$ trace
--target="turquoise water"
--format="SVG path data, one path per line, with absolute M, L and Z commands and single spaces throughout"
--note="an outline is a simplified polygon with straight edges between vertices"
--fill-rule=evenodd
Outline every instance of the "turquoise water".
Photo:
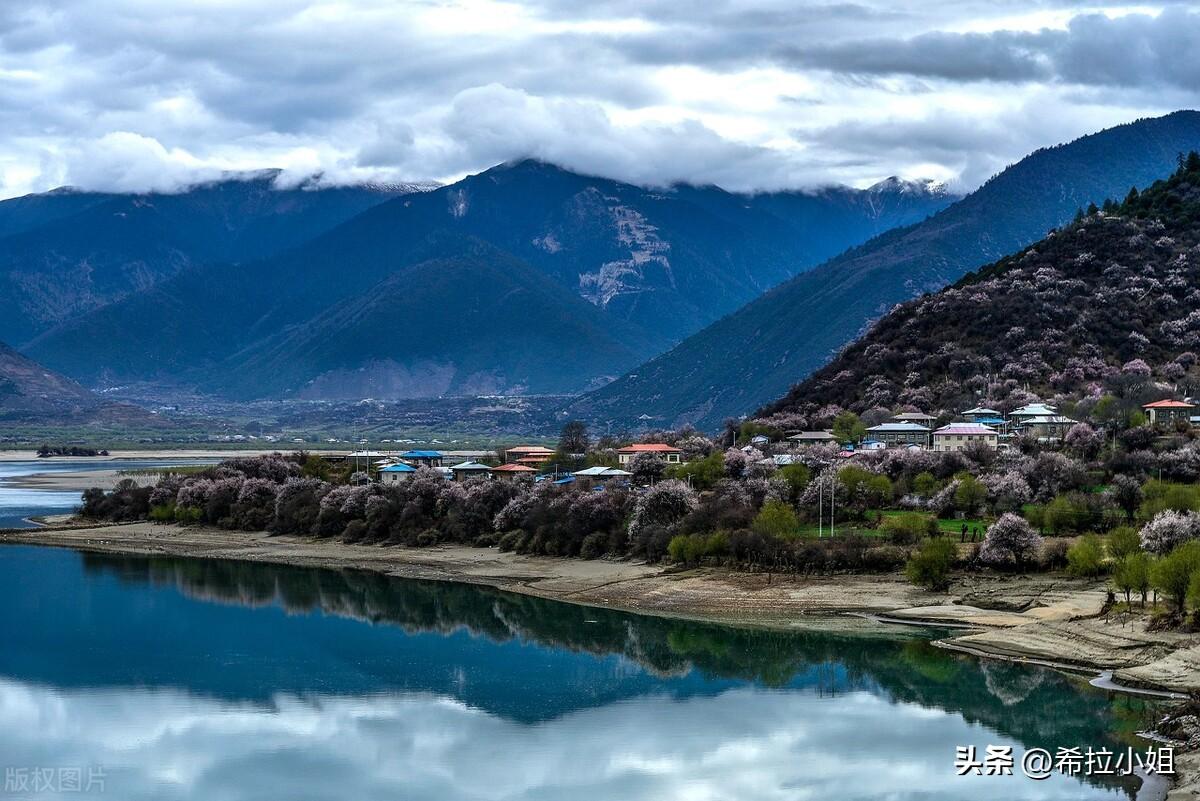
M 225 799 L 621 800 L 942 799 L 1130 799 L 1135 786 L 1088 784 L 1061 775 L 1040 783 L 1021 777 L 955 777 L 955 746 L 1086 747 L 1123 748 L 1150 713 L 1141 701 L 1100 692 L 1052 670 L 978 661 L 931 647 L 921 631 L 886 629 L 874 634 L 776 633 L 644 617 L 550 602 L 476 587 L 395 579 L 361 572 L 287 568 L 223 561 L 88 556 L 66 550 L 0 546 L 0 769 L 42 767 L 96 772 L 103 780 L 91 793 L 45 789 L 30 798 Z

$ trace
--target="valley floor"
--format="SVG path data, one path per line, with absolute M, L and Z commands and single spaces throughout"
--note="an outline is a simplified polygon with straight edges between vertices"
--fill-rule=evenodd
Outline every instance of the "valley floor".
M 1147 632 L 1144 616 L 1101 613 L 1107 594 L 1103 583 L 1058 576 L 960 576 L 947 594 L 929 593 L 910 584 L 899 575 L 800 576 L 703 569 L 680 571 L 628 561 L 586 560 L 526 556 L 473 547 L 445 546 L 418 549 L 345 544 L 340 542 L 210 529 L 137 523 L 97 527 L 69 527 L 0 532 L 0 543 L 53 545 L 97 552 L 233 559 L 315 567 L 370 570 L 400 577 L 476 583 L 550 599 L 642 613 L 774 627 L 830 626 L 831 616 L 843 615 L 834 625 L 857 628 L 873 625 L 863 617 L 877 617 L 888 621 L 962 627 L 962 632 L 941 640 L 940 645 L 986 657 L 1035 662 L 1086 671 L 1110 671 L 1117 685 L 1181 693 L 1200 692 L 1200 645 L 1196 637 L 1172 632 Z M 1170 798 L 1194 798 L 1199 757 L 1183 755 L 1187 779 Z

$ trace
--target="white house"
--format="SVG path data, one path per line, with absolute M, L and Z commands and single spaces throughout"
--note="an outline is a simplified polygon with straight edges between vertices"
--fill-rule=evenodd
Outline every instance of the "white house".
M 973 444 L 981 444 L 994 448 L 998 446 L 998 432 L 990 427 L 972 423 L 954 423 L 937 429 L 932 432 L 933 450 L 942 452 L 951 451 L 961 451 Z
M 679 464 L 682 460 L 682 450 L 662 443 L 637 443 L 617 450 L 618 460 L 621 465 L 629 465 L 637 455 L 644 453 L 651 453 L 657 456 L 665 462 L 671 464 Z
M 383 484 L 394 484 L 406 481 L 416 473 L 416 469 L 408 464 L 398 463 L 383 468 L 379 471 L 380 481 Z

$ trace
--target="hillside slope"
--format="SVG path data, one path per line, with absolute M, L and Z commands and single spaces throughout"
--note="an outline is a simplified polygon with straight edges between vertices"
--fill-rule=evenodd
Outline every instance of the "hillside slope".
M 129 405 L 107 402 L 84 388 L 77 383 L 30 360 L 0 341 L 0 421 L 26 423 L 76 424 L 98 422 L 119 422 L 137 424 L 166 425 L 149 412 Z
M 276 170 L 203 184 L 178 193 L 112 194 L 60 190 L 0 202 L 0 338 L 20 344 L 60 323 L 150 287 L 188 268 L 216 262 L 241 262 L 264 257 L 296 245 L 412 187 L 275 188 Z
M 794 272 L 804 262 L 805 236 L 801 231 L 820 207 L 825 220 L 841 220 L 842 229 L 825 237 L 865 237 L 868 230 L 951 202 L 944 193 L 891 184 L 876 191 L 826 190 L 824 199 L 737 196 L 712 187 L 651 190 L 575 174 L 536 161 L 502 166 L 436 191 L 409 195 L 380 204 L 294 249 L 254 263 L 186 269 L 122 300 L 63 323 L 29 343 L 28 354 L 90 385 L 150 380 L 171 383 L 202 382 L 207 388 L 236 391 L 239 397 L 270 396 L 282 386 L 259 369 L 241 376 L 237 353 L 258 354 L 278 349 L 286 338 L 328 325 L 320 316 L 363 295 L 394 274 L 419 263 L 453 260 L 457 241 L 486 241 L 501 264 L 528 264 L 562 290 L 548 310 L 534 309 L 522 324 L 536 329 L 540 315 L 561 316 L 567 308 L 593 329 L 595 310 L 610 330 L 604 337 L 582 336 L 580 342 L 593 341 L 611 361 L 580 360 L 596 372 L 588 382 L 566 367 L 561 380 L 544 391 L 571 392 L 615 376 L 632 366 L 628 353 L 646 358 Z M 356 321 L 359 341 L 387 338 L 394 322 L 377 317 Z M 344 364 L 322 361 L 321 371 L 358 369 L 357 355 L 348 350 L 329 351 L 350 359 Z M 485 303 L 485 270 L 477 287 L 447 283 L 446 291 L 463 291 Z M 441 394 L 436 381 L 422 389 L 407 381 L 389 384 L 397 391 Z M 454 297 L 434 298 L 417 287 L 432 310 L 463 305 Z M 548 364 L 561 346 L 544 342 L 547 352 L 530 355 Z M 317 384 L 340 398 L 342 390 L 326 380 Z M 762 210 L 755 203 L 783 205 L 793 211 Z M 625 344 L 618 352 L 604 342 L 614 336 Z M 211 377 L 203 372 L 218 365 L 227 377 Z M 388 356 L 405 364 L 406 356 L 395 350 Z M 403 293 L 410 288 L 394 282 L 390 290 Z M 514 374 L 513 387 L 525 385 Z
M 969 271 L 1026 245 L 1071 218 L 1078 207 L 1109 197 L 1123 197 L 1131 186 L 1145 186 L 1174 167 L 1178 154 L 1200 146 L 1200 112 L 1186 111 L 1116 127 L 1031 155 L 994 177 L 978 190 L 922 223 L 888 232 L 778 287 L 615 382 L 573 404 L 569 413 L 621 424 L 679 425 L 685 422 L 712 429 L 725 418 L 751 412 L 821 366 L 895 304 L 949 284 Z
M 758 414 L 797 425 L 826 416 L 832 405 L 861 412 L 912 405 L 935 414 L 952 413 L 981 404 L 1002 410 L 1024 404 L 1031 396 L 1068 402 L 1097 397 L 1098 388 L 1113 381 L 1197 385 L 1195 350 L 1200 347 L 1200 159 L 1193 151 L 1186 165 L 1165 181 L 1053 233 L 1027 249 L 970 274 L 948 288 L 897 307 L 834 360 Z
M 307 322 L 289 328 L 237 354 L 209 371 L 200 389 L 227 397 L 242 398 L 263 395 L 322 399 L 413 398 L 479 394 L 539 394 L 583 391 L 646 358 L 644 346 L 629 326 L 606 319 L 603 313 L 528 265 L 480 241 L 449 237 L 438 249 L 442 256 L 404 267 L 363 293 L 332 306 Z

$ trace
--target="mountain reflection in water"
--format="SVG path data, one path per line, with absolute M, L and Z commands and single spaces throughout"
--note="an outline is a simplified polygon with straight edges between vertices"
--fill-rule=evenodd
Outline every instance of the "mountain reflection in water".
M 1017 749 L 1068 746 L 1124 748 L 1153 711 L 1144 701 L 1097 692 L 1082 681 L 1047 669 L 978 660 L 932 647 L 922 631 L 883 629 L 869 633 L 781 632 L 639 616 L 548 601 L 475 586 L 397 579 L 360 571 L 310 569 L 213 560 L 98 556 L 49 549 L 5 548 L 0 550 L 0 617 L 7 644 L 0 652 L 0 750 L 14 764 L 104 764 L 109 792 L 123 798 L 404 798 L 457 799 L 883 798 L 902 790 L 924 799 L 1128 798 L 1138 782 L 1085 785 L 1063 776 L 1037 783 L 1018 777 L 956 778 L 953 769 L 955 745 L 1013 744 Z

